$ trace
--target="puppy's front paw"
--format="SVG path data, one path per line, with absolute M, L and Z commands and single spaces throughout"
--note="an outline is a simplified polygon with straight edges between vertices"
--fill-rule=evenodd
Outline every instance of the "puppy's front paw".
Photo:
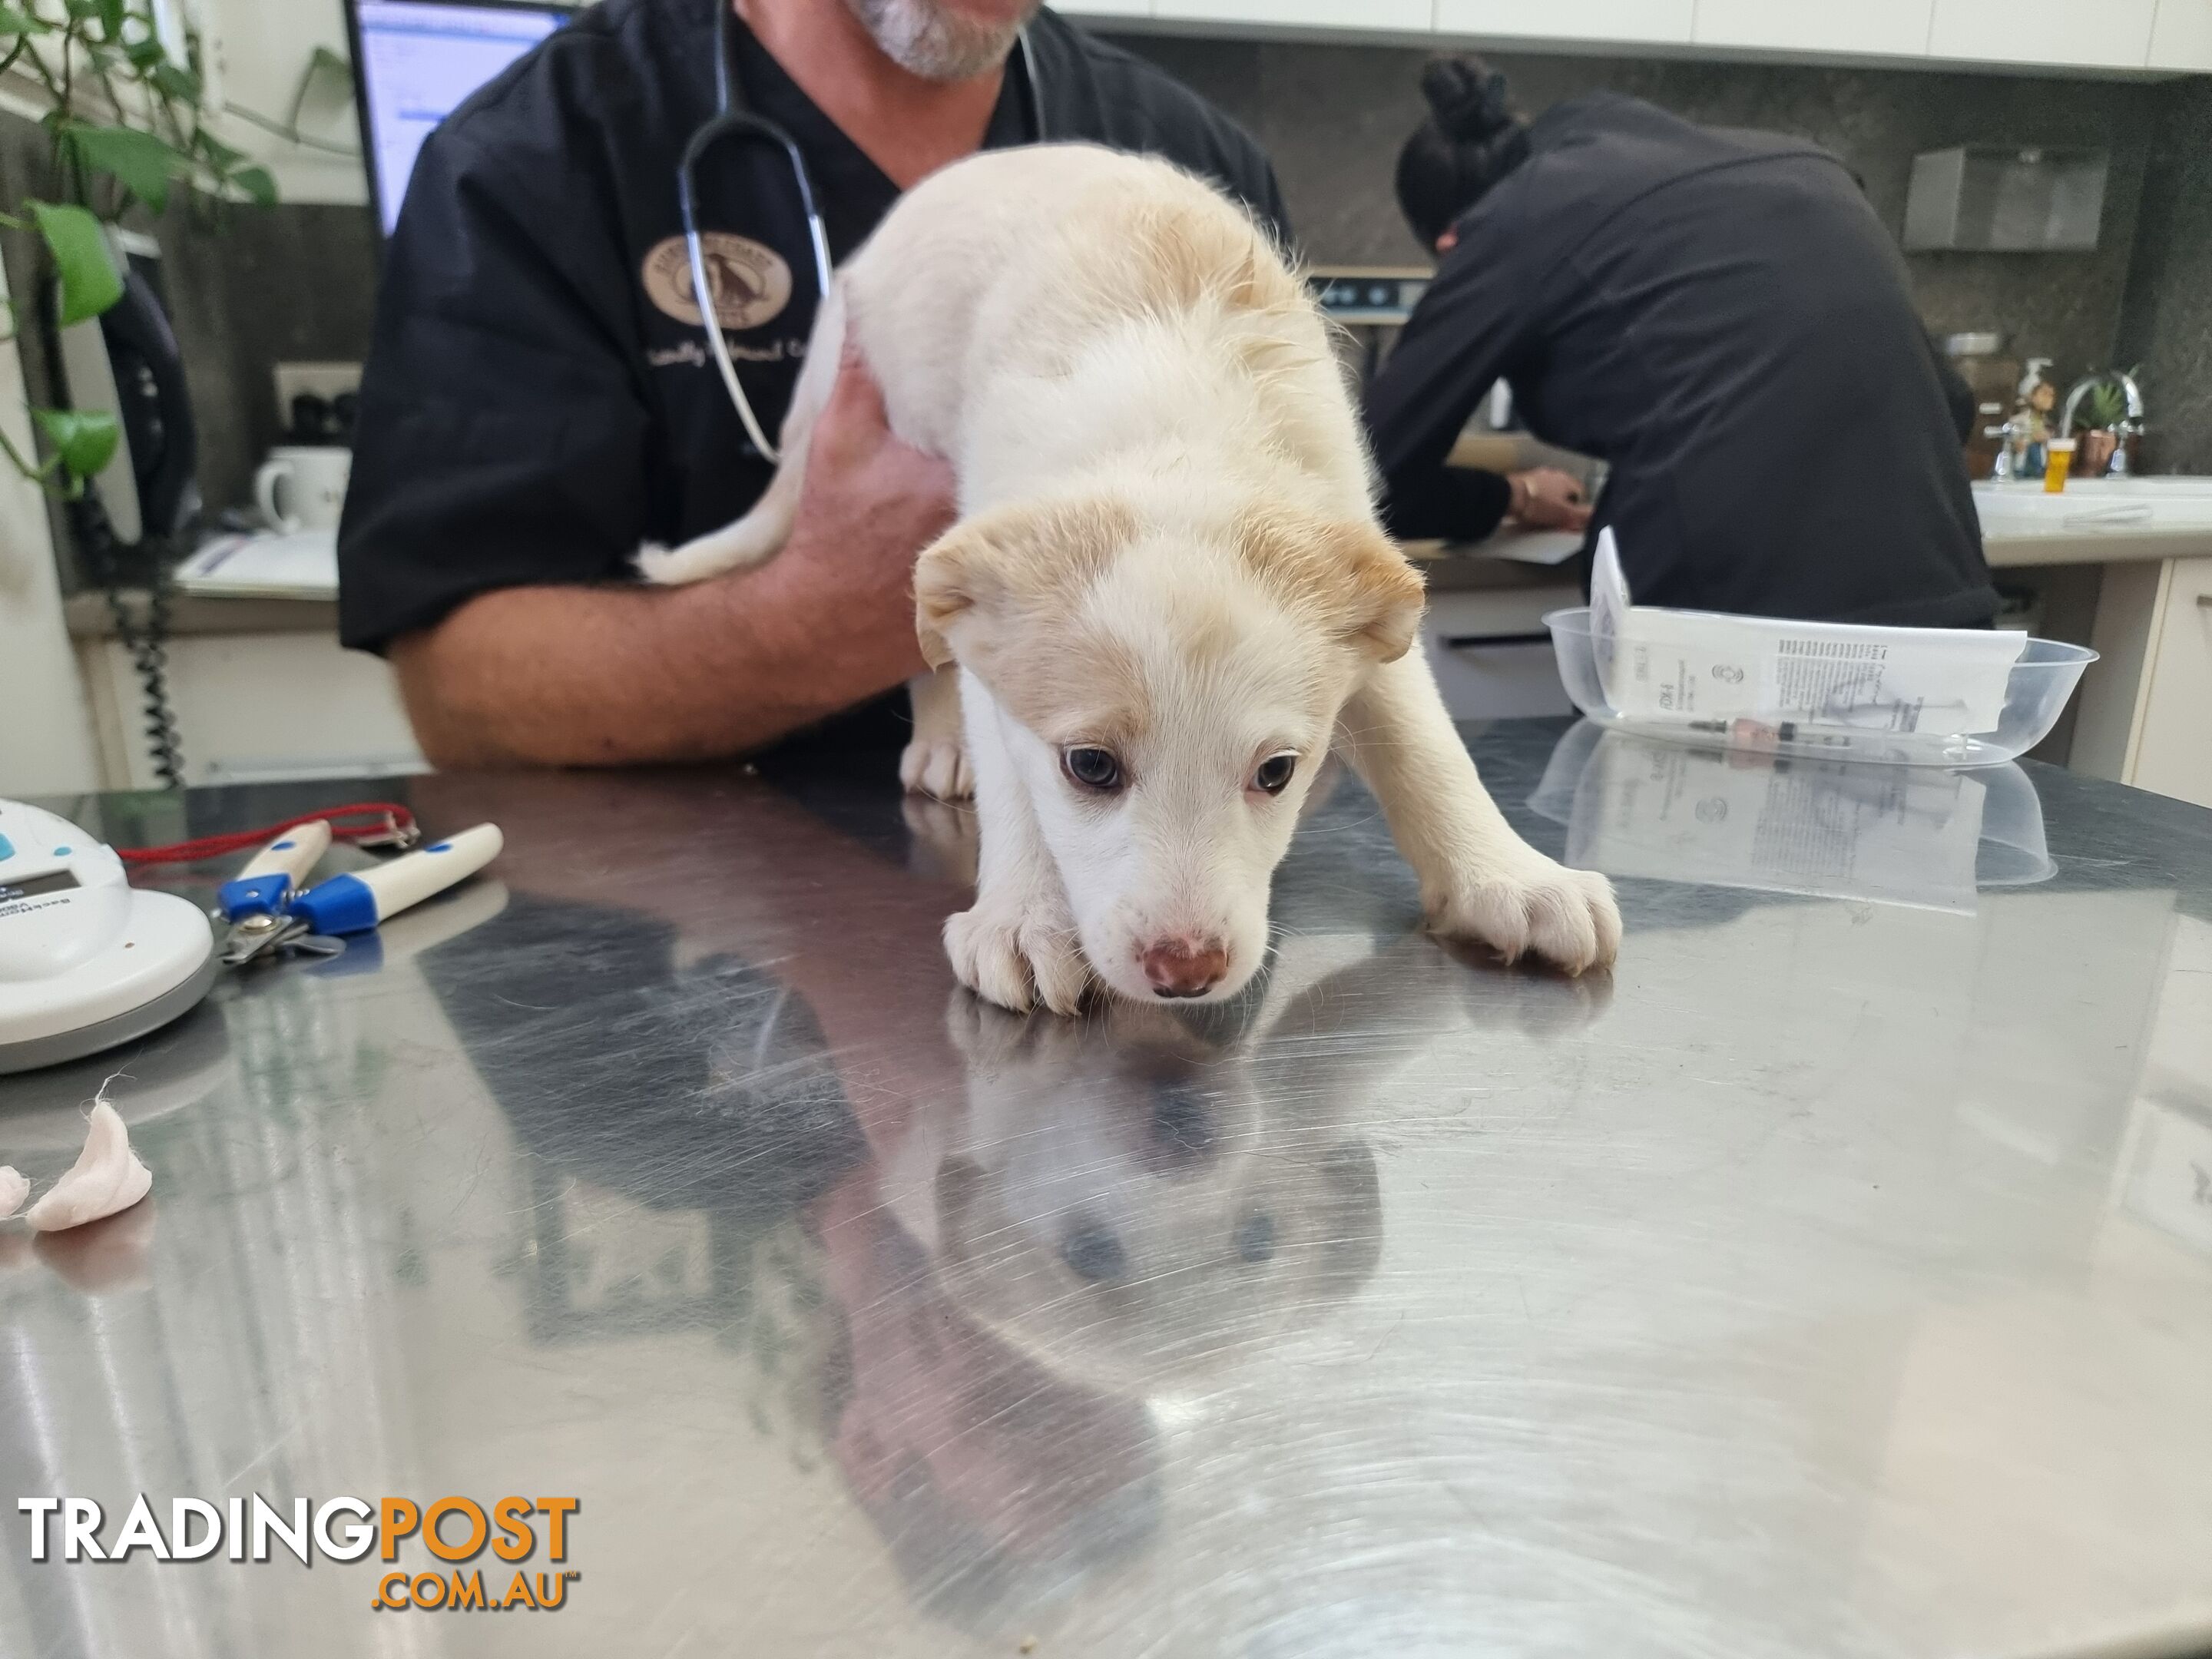
M 1622 930 L 1611 884 L 1602 874 L 1565 867 L 1532 851 L 1509 864 L 1484 866 L 1440 890 L 1424 894 L 1430 930 L 1446 938 L 1476 941 L 1490 947 L 1509 963 L 1528 953 L 1572 975 L 1611 965 L 1617 957 Z
M 916 737 L 908 744 L 902 756 L 899 775 L 906 790 L 948 801 L 969 799 L 975 794 L 973 776 L 963 743 L 957 737 Z
M 1039 1003 L 1056 1014 L 1075 1013 L 1091 978 L 1073 925 L 1046 907 L 1026 911 L 984 902 L 947 920 L 944 932 L 945 945 L 957 979 L 981 999 L 1016 1012 L 1025 1012 Z

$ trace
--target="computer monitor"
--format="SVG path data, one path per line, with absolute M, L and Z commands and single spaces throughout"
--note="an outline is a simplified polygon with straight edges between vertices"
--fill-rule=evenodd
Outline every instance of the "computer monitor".
M 503 3 L 501 0 L 348 0 L 363 149 L 373 204 L 381 231 L 388 236 L 394 228 L 419 151 L 430 132 L 462 101 L 570 19 L 574 9 L 567 5 Z

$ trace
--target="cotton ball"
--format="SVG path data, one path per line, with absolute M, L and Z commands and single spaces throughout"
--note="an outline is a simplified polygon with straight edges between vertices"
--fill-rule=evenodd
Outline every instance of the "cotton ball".
M 84 1147 L 76 1164 L 31 1208 L 25 1219 L 38 1232 L 55 1231 L 83 1225 L 131 1207 L 147 1194 L 151 1186 L 151 1171 L 131 1152 L 124 1121 L 102 1096 L 94 1102 Z

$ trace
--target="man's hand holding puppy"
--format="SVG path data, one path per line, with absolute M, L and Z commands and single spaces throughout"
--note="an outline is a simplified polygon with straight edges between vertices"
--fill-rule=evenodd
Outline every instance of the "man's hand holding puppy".
M 882 393 L 858 360 L 843 362 L 819 420 L 790 541 L 773 563 L 685 587 L 525 586 L 497 590 L 471 600 L 434 629 L 396 641 L 391 654 L 424 752 L 441 765 L 586 764 L 741 752 L 891 689 L 922 669 L 913 625 L 912 574 L 915 556 L 953 520 L 952 472 L 945 462 L 898 441 L 886 424 Z

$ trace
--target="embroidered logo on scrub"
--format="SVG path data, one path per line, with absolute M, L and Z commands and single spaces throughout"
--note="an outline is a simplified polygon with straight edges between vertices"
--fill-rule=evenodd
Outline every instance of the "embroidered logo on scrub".
M 756 240 L 732 234 L 708 232 L 702 238 L 708 280 L 719 323 L 728 331 L 757 329 L 782 313 L 789 301 L 793 283 L 790 267 L 775 250 Z M 704 321 L 696 300 L 688 248 L 683 237 L 664 240 L 647 255 L 641 271 L 643 286 L 655 307 L 670 318 L 695 327 Z

